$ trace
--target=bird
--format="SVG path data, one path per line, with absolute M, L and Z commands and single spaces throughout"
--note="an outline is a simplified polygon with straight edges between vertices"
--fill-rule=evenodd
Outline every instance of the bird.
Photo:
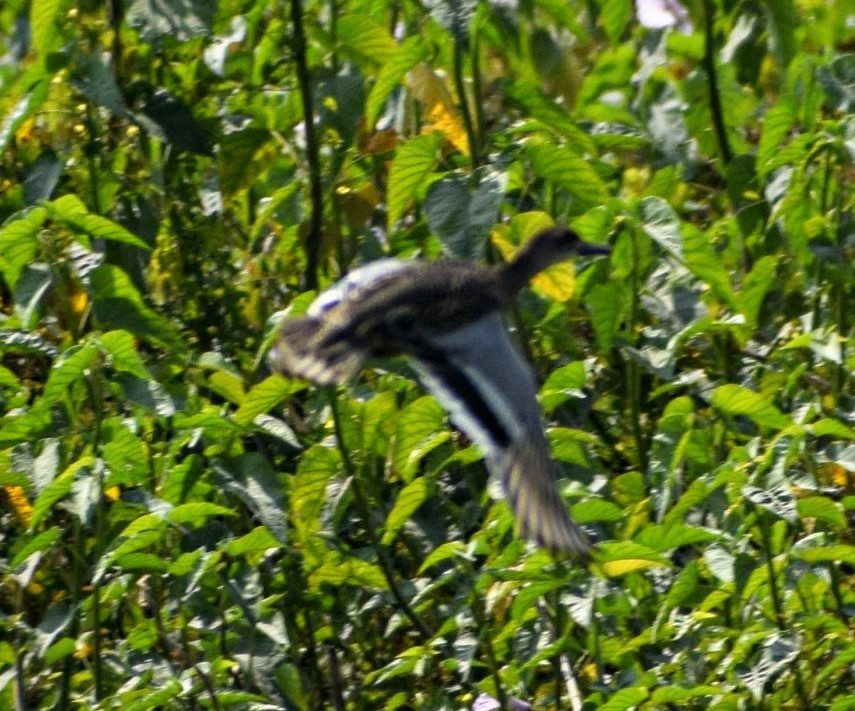
M 490 472 L 500 480 L 522 535 L 554 553 L 582 560 L 589 558 L 592 546 L 583 530 L 569 515 L 556 487 L 557 464 L 552 458 L 543 423 L 533 371 L 511 341 L 502 317 L 531 278 L 551 265 L 575 256 L 609 255 L 610 248 L 583 241 L 572 229 L 557 225 L 540 230 L 519 249 L 511 261 L 491 266 L 464 259 L 414 260 L 383 258 L 358 267 L 315 298 L 303 317 L 285 319 L 267 358 L 272 370 L 322 385 L 347 384 L 362 370 L 369 358 L 405 355 L 425 387 L 447 411 L 453 423 L 481 449 Z

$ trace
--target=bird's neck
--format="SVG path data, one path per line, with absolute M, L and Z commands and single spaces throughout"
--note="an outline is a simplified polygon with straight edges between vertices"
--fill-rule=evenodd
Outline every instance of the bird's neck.
M 498 267 L 500 280 L 507 296 L 512 299 L 525 287 L 532 278 L 557 261 L 554 254 L 549 254 L 538 248 L 532 240 L 522 246 L 512 260 Z

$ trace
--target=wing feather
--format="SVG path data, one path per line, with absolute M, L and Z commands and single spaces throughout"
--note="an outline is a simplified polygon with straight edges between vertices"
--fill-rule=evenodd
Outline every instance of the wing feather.
M 451 418 L 484 452 L 490 470 L 500 478 L 523 534 L 551 550 L 583 558 L 589 553 L 590 546 L 583 531 L 569 516 L 557 489 L 555 479 L 556 468 L 543 430 L 533 377 L 527 365 L 510 342 L 499 314 L 492 314 L 473 323 L 442 336 L 432 336 L 427 342 L 415 347 L 411 354 L 425 386 L 450 414 Z

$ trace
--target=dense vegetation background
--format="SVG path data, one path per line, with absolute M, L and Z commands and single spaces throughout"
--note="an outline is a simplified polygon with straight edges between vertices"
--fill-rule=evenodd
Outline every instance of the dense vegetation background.
M 206 0 L 6 0 L 0 7 L 0 479 L 6 506 L 0 522 L 0 707 L 20 709 L 431 709 L 467 707 L 797 709 L 855 709 L 855 496 L 852 183 L 855 167 L 855 19 L 846 0 L 695 0 L 660 10 L 623 0 L 530 0 L 525 3 Z M 379 363 L 350 388 L 317 390 L 259 369 L 269 316 L 287 306 L 295 313 L 348 269 L 385 254 L 433 259 L 452 254 L 497 262 L 550 220 L 573 225 L 586 239 L 613 244 L 614 254 L 575 275 L 566 264 L 538 280 L 509 319 L 542 381 L 541 398 L 568 506 L 601 543 L 590 568 L 554 560 L 515 537 L 508 507 L 490 497 L 483 463 L 399 359 Z

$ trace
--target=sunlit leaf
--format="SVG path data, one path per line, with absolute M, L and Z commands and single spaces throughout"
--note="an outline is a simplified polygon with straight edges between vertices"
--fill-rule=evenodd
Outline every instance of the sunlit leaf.
M 602 711 L 627 711 L 636 707 L 643 702 L 649 697 L 649 689 L 641 687 L 632 687 L 618 690 L 603 703 L 598 708 Z
M 117 371 L 130 373 L 139 378 L 146 379 L 151 377 L 142 358 L 137 350 L 137 345 L 132 335 L 125 331 L 111 331 L 100 335 L 99 340 L 100 344 L 110 356 L 110 365 Z
M 728 384 L 717 387 L 712 395 L 712 402 L 715 407 L 729 416 L 746 416 L 758 425 L 776 430 L 782 429 L 790 424 L 790 420 L 784 415 L 772 404 L 765 400 L 763 396 L 744 387 L 734 384 Z
M 435 448 L 449 439 L 450 434 L 446 424 L 446 416 L 444 411 L 432 397 L 422 397 L 409 405 L 398 415 L 395 440 L 394 463 L 396 470 L 400 472 L 405 481 L 410 481 L 416 473 L 422 459 Z
M 824 496 L 813 496 L 796 500 L 796 508 L 800 518 L 812 518 L 838 529 L 845 530 L 847 526 L 847 520 L 842 508 L 839 504 Z
M 50 217 L 73 230 L 91 238 L 108 240 L 131 245 L 148 251 L 151 247 L 144 241 L 117 223 L 104 217 L 88 211 L 84 204 L 77 196 L 69 194 L 56 199 L 52 202 L 46 204 Z
M 243 399 L 239 407 L 234 413 L 233 418 L 236 423 L 244 426 L 250 424 L 256 416 L 267 412 L 288 396 L 305 389 L 306 385 L 298 381 L 286 379 L 278 375 L 273 375 L 252 387 Z
M 526 147 L 526 154 L 531 162 L 532 171 L 539 177 L 553 183 L 561 189 L 566 191 L 581 203 L 584 209 L 605 203 L 610 198 L 603 182 L 590 163 L 575 152 L 565 147 L 545 144 L 533 144 Z
M 440 132 L 462 155 L 469 155 L 470 149 L 468 140 L 461 116 L 442 80 L 424 63 L 419 63 L 410 70 L 408 85 L 413 95 L 423 106 L 427 123 L 430 130 Z
M 387 516 L 382 542 L 387 545 L 393 541 L 397 532 L 411 517 L 428 496 L 429 488 L 427 480 L 423 477 L 417 477 L 404 486 L 397 495 L 394 505 Z
M 387 198 L 388 224 L 391 228 L 400 220 L 407 206 L 424 186 L 425 180 L 438 161 L 438 153 L 441 143 L 440 134 L 433 133 L 415 137 L 398 147 L 389 173 L 389 186 Z
M 597 548 L 595 556 L 596 564 L 607 577 L 618 577 L 653 567 L 660 567 L 669 565 L 666 559 L 658 553 L 647 547 L 628 541 L 601 543 Z
M 366 101 L 365 112 L 367 125 L 373 127 L 385 103 L 395 88 L 402 84 L 407 73 L 411 70 L 420 62 L 428 58 L 429 49 L 422 37 L 415 35 L 407 38 L 395 49 L 382 59 L 380 70 L 375 83 L 372 87 Z M 390 176 L 390 188 L 394 185 Z M 390 223 L 395 222 L 390 219 Z
M 367 62 L 374 65 L 383 63 L 396 53 L 397 48 L 394 41 L 384 26 L 369 16 L 357 13 L 350 13 L 341 17 L 338 22 L 338 30 L 341 44 L 344 50 L 358 61 Z
M 309 577 L 309 583 L 314 587 L 320 587 L 326 585 L 331 585 L 337 587 L 345 585 L 383 590 L 387 588 L 386 580 L 380 568 L 368 562 L 353 558 L 348 558 L 334 563 L 327 563 L 312 571 Z

